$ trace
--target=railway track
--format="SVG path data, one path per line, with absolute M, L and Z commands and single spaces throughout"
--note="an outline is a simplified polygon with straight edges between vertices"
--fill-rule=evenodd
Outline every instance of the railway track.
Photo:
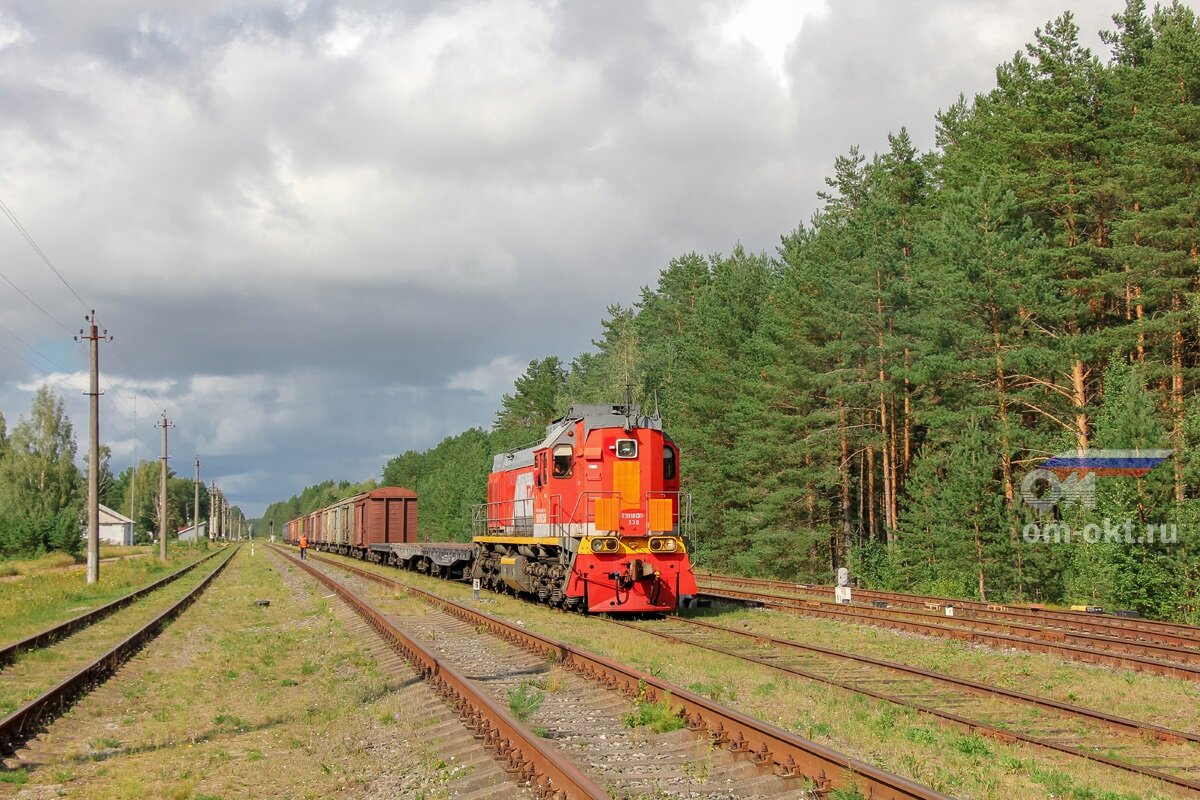
M 302 561 L 279 549 L 274 549 L 294 566 L 306 572 L 335 593 L 364 619 L 408 661 L 423 679 L 429 682 L 437 693 L 458 711 L 464 723 L 517 774 L 532 787 L 537 796 L 596 799 L 608 797 L 602 788 L 571 764 L 557 757 L 548 746 L 516 720 L 488 695 L 482 692 L 452 666 L 389 620 L 387 616 L 345 585 L 315 566 L 312 562 L 342 566 L 327 559 L 313 556 L 307 561 Z
M 216 552 L 197 560 L 149 584 L 101 606 L 54 625 L 20 640 L 0 647 L 0 668 L 12 663 L 20 653 L 46 647 L 63 638 L 96 623 L 148 594 L 173 582 L 220 553 Z
M 1200 683 L 1200 651 L 1163 645 L 1159 646 L 1091 635 L 1073 634 L 1056 630 L 978 620 L 963 619 L 903 610 L 870 606 L 837 604 L 828 601 L 787 596 L 767 592 L 733 589 L 702 583 L 700 596 L 738 603 L 749 602 L 767 608 L 804 616 L 883 627 L 926 635 L 1047 654 L 1067 659 L 1156 674 Z
M 1108 637 L 1175 646 L 1181 648 L 1200 649 L 1200 627 L 1183 624 L 1076 611 L 1045 609 L 1039 606 L 1023 606 L 989 603 L 980 601 L 855 588 L 853 594 L 854 600 L 917 609 L 942 611 L 946 606 L 953 606 L 956 616 L 1008 622 L 1076 632 L 1099 634 Z M 756 588 L 821 599 L 833 599 L 834 587 L 822 585 L 809 585 L 776 580 L 711 574 L 699 576 L 699 581 L 728 586 Z
M 212 571 L 181 597 L 112 646 L 107 646 L 99 656 L 87 655 L 82 666 L 72 669 L 69 673 L 0 720 L 0 753 L 17 755 L 13 765 L 20 766 L 20 747 L 43 727 L 66 711 L 77 699 L 105 680 L 122 664 L 162 630 L 168 622 L 194 602 L 224 568 L 237 551 L 237 547 L 227 550 Z M 20 665 L 20 661 L 5 671 L 6 689 L 17 682 L 11 674 L 13 668 Z M 77 659 L 61 657 L 63 663 L 76 663 Z M 68 646 L 69 642 L 58 642 L 55 648 Z M 111 615 L 115 609 L 111 609 L 106 613 Z M 128 601 L 128 596 L 120 601 Z
M 792 675 L 862 694 L 924 713 L 941 721 L 1006 743 L 1017 742 L 1081 758 L 1157 780 L 1170 787 L 1200 794 L 1200 733 L 1174 730 L 1048 699 L 999 688 L 893 662 L 861 656 L 682 617 L 673 617 L 650 622 L 613 622 L 624 627 L 755 663 Z
M 449 707 L 413 667 L 373 625 L 371 620 L 346 603 L 337 603 L 330 608 L 345 629 L 355 635 L 383 671 L 389 676 L 388 689 L 420 722 L 422 746 L 435 750 L 440 761 L 449 767 L 434 785 L 458 800 L 490 800 L 497 797 L 520 799 L 534 797 L 527 787 L 519 785 L 520 777 L 513 774 L 477 738 L 473 729 L 464 725 L 456 711 Z M 363 797 L 420 796 L 424 786 L 403 783 L 397 788 L 394 776 L 388 776 L 389 770 L 374 770 L 369 785 L 363 788 Z M 304 583 L 315 581 L 314 577 L 296 568 L 277 552 L 272 552 L 283 580 L 299 597 L 304 593 Z M 372 741 L 371 747 L 385 763 L 394 763 L 386 741 Z
M 316 556 L 315 562 L 420 599 L 437 609 L 438 620 L 431 629 L 446 657 L 440 663 L 428 652 L 417 659 L 433 659 L 420 671 L 429 675 L 455 675 L 455 696 L 470 709 L 463 714 L 473 720 L 490 720 L 482 700 L 465 701 L 470 685 L 461 672 L 474 673 L 496 660 L 493 655 L 477 661 L 459 651 L 485 631 L 525 652 L 525 661 L 511 662 L 506 675 L 482 674 L 480 683 L 498 688 L 515 675 L 525 679 L 543 673 L 552 662 L 568 680 L 584 682 L 560 693 L 566 698 L 576 698 L 575 707 L 553 711 L 546 722 L 557 747 L 535 737 L 532 742 L 546 747 L 547 757 L 561 760 L 567 750 L 585 763 L 583 772 L 598 774 L 605 785 L 643 792 L 647 787 L 670 796 L 747 797 L 814 797 L 853 785 L 865 796 L 876 798 L 940 798 L 944 795 L 751 718 L 670 683 L 421 590 L 369 570 Z M 617 699 L 596 685 L 620 692 L 644 705 L 667 700 L 699 740 L 677 733 L 660 740 L 630 741 L 622 710 L 629 708 L 629 699 Z M 688 785 L 687 778 L 695 778 L 697 752 L 711 754 L 707 786 Z M 537 782 L 547 781 L 537 756 L 522 756 L 517 768 L 532 774 Z M 727 796 L 713 787 L 713 775 L 736 776 L 736 785 Z M 338 582 L 323 576 L 338 594 L 353 594 Z M 609 697 L 608 706 L 587 704 L 586 697 Z M 458 673 L 448 661 L 456 658 L 465 667 Z M 461 637 L 451 645 L 449 636 L 456 631 Z M 504 735 L 515 737 L 520 724 Z

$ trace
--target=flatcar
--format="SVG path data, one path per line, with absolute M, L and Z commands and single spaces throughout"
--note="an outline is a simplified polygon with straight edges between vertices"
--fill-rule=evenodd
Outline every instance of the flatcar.
M 284 524 L 284 540 L 294 544 L 304 534 L 313 548 L 453 579 L 477 579 L 489 590 L 505 591 L 562 608 L 595 613 L 669 613 L 690 602 L 698 590 L 686 548 L 691 500 L 680 491 L 679 450 L 663 429 L 659 415 L 642 415 L 637 405 L 588 405 L 572 406 L 566 415 L 547 426 L 546 435 L 534 445 L 495 455 L 488 480 L 487 502 L 474 511 L 472 542 L 418 542 L 416 493 L 401 487 L 386 487 L 360 494 Z

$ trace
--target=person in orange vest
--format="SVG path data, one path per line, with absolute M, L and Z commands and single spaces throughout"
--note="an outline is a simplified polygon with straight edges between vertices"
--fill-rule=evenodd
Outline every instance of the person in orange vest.
M 300 556 L 301 560 L 306 560 L 306 552 L 309 545 L 307 536 L 305 534 L 301 534 L 299 542 Z

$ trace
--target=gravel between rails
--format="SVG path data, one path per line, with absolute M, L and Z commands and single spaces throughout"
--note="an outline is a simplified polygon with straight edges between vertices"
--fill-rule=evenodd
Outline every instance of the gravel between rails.
M 636 704 L 619 693 L 590 682 L 502 640 L 481 633 L 463 621 L 411 599 L 399 597 L 376 584 L 315 561 L 313 565 L 368 600 L 394 624 L 409 631 L 461 673 L 482 685 L 499 703 L 510 704 L 510 694 L 523 691 L 543 696 L 542 704 L 525 721 L 617 798 L 709 798 L 713 800 L 743 800 L 753 798 L 812 798 L 812 794 L 795 781 L 781 779 L 681 729 L 658 735 L 643 728 L 631 728 L 625 720 L 637 712 Z

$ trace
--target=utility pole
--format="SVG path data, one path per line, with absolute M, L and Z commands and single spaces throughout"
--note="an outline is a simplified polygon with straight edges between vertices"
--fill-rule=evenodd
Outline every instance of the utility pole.
M 137 413 L 136 404 L 137 396 L 133 395 L 133 431 L 135 455 L 130 480 L 130 502 L 129 506 L 130 510 L 129 516 L 131 520 L 134 520 L 133 525 L 134 532 L 136 533 L 135 500 L 136 496 L 136 475 L 139 464 L 138 453 L 138 444 L 140 440 L 137 434 Z
M 215 541 L 216 536 L 215 525 L 215 505 L 217 501 L 216 489 L 215 484 L 215 480 L 210 482 L 210 506 L 208 524 L 208 536 L 210 541 Z
M 167 531 L 168 527 L 167 512 L 167 476 L 168 454 L 168 429 L 174 425 L 169 421 L 165 410 L 163 410 L 161 422 L 155 425 L 162 428 L 162 448 L 160 478 L 159 520 L 160 554 L 160 560 L 164 562 L 167 560 Z
M 95 309 L 85 319 L 89 324 L 88 333 L 81 329 L 76 341 L 89 341 L 90 365 L 89 403 L 90 407 L 89 428 L 88 503 L 87 576 L 86 583 L 91 584 L 99 581 L 99 398 L 101 393 L 99 389 L 99 340 L 112 341 L 106 330 L 101 334 L 96 323 Z
M 194 498 L 193 511 L 193 539 L 198 546 L 199 543 L 199 499 L 200 477 L 200 460 L 197 455 L 195 462 Z

